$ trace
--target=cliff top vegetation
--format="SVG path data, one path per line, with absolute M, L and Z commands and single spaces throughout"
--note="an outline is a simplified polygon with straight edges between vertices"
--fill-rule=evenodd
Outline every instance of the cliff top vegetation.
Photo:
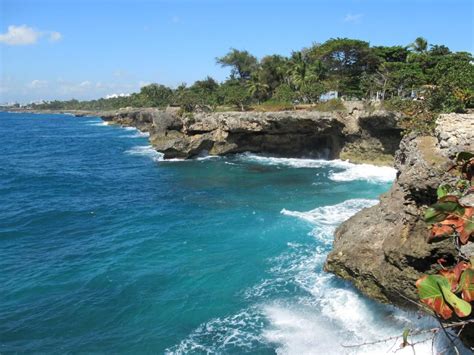
M 155 83 L 142 87 L 140 91 L 129 96 L 87 101 L 55 101 L 30 106 L 35 109 L 84 110 L 103 110 L 127 107 L 163 107 L 174 104 L 189 112 L 204 107 L 208 110 L 278 110 L 312 106 L 331 99 L 361 100 L 382 102 L 388 108 L 402 111 L 411 116 L 431 122 L 433 112 L 462 112 L 474 106 L 474 67 L 471 52 L 453 52 L 445 45 L 430 45 L 426 39 L 419 37 L 410 45 L 372 46 L 366 41 L 346 38 L 335 38 L 293 52 L 289 57 L 274 54 L 258 59 L 246 50 L 231 49 L 226 55 L 215 59 L 217 64 L 230 69 L 229 77 L 221 84 L 209 76 L 190 85 L 182 84 L 174 88 Z M 341 107 L 336 103 L 327 107 Z

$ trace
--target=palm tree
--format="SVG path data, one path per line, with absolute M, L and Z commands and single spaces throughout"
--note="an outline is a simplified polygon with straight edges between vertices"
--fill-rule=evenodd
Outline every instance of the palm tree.
M 260 100 L 264 98 L 268 93 L 269 87 L 270 86 L 262 82 L 261 77 L 259 70 L 258 72 L 254 73 L 247 82 L 246 85 L 248 89 L 249 94 L 257 99 L 258 103 L 259 104 L 260 104 Z
M 414 43 L 412 43 L 410 47 L 417 53 L 423 53 L 427 51 L 428 46 L 428 42 L 425 38 L 421 37 L 419 37 L 415 39 Z
M 292 83 L 295 87 L 298 90 L 303 86 L 307 80 L 307 63 L 300 50 L 299 52 L 294 52 L 290 61 L 290 65 L 288 71 L 288 75 Z
M 321 61 L 317 60 L 313 62 L 307 60 L 303 53 L 300 51 L 298 52 L 294 52 L 290 61 L 290 65 L 288 71 L 288 75 L 293 86 L 299 94 L 303 102 L 314 101 L 311 97 L 313 94 L 314 84 L 320 83 L 326 73 L 326 69 Z

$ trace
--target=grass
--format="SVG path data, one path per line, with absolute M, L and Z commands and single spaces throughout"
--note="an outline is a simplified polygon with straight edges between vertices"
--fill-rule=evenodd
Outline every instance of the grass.
M 264 102 L 260 104 L 255 104 L 247 107 L 246 110 L 248 112 L 274 112 L 283 111 L 306 110 L 328 112 L 341 111 L 345 111 L 345 107 L 341 99 L 333 99 L 325 102 L 321 102 L 313 104 L 302 104 L 294 105 L 291 103 L 286 102 L 270 101 Z M 240 111 L 240 109 L 236 107 L 230 106 L 219 106 L 214 109 L 214 112 L 219 112 Z

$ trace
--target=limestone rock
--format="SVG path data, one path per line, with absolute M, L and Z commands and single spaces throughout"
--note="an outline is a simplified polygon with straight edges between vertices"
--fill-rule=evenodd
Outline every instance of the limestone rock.
M 396 114 L 381 110 L 366 111 L 362 103 L 347 104 L 346 112 L 291 111 L 275 112 L 208 112 L 204 110 L 190 114 L 180 115 L 176 108 L 169 108 L 165 110 L 151 109 L 127 109 L 101 115 L 105 120 L 122 125 L 138 127 L 141 131 L 150 131 L 150 141 L 157 150 L 163 153 L 165 158 L 191 158 L 202 154 L 219 155 L 244 152 L 251 152 L 293 157 L 342 158 L 357 162 L 366 162 L 378 164 L 391 164 L 400 140 L 400 130 L 397 125 L 399 118 Z
M 395 166 L 398 171 L 398 176 L 390 191 L 382 196 L 378 205 L 361 211 L 345 222 L 336 230 L 333 250 L 327 257 L 325 269 L 353 282 L 362 292 L 377 300 L 402 306 L 410 306 L 406 299 L 418 300 L 415 283 L 422 273 L 434 273 L 437 268 L 437 260 L 441 257 L 452 262 L 456 253 L 453 243 L 448 239 L 431 244 L 425 243 L 428 232 L 423 216 L 425 208 L 436 200 L 436 189 L 440 183 L 455 179 L 447 171 L 450 165 L 450 157 L 460 150 L 472 149 L 471 145 L 474 140 L 474 114 L 464 115 L 451 114 L 440 116 L 437 122 L 436 137 L 428 137 L 409 135 L 401 141 L 400 148 L 395 157 Z

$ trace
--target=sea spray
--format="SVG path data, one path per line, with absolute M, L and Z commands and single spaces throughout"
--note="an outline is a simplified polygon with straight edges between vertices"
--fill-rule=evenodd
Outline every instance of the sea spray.
M 0 266 L 5 282 L 0 282 L 0 308 L 2 312 L 2 352 L 99 352 L 105 349 L 110 353 L 184 352 L 251 353 L 385 353 L 390 346 L 348 349 L 341 346 L 400 334 L 405 326 L 416 328 L 426 325 L 409 314 L 368 300 L 346 283 L 322 270 L 326 255 L 331 247 L 332 233 L 343 218 L 368 205 L 391 186 L 387 179 L 334 181 L 331 174 L 348 171 L 352 165 L 342 161 L 296 160 L 256 156 L 250 154 L 166 163 L 143 136 L 126 140 L 120 136 L 135 134 L 116 125 L 104 127 L 88 125 L 102 122 L 93 118 L 86 120 L 63 115 L 0 114 L 0 132 L 4 151 L 0 174 L 3 185 L 0 189 Z
M 143 146 L 135 146 L 125 151 L 126 154 L 131 155 L 142 156 L 150 158 L 154 161 L 163 161 L 163 154 L 159 152 L 158 152 L 150 145 L 145 145 Z

